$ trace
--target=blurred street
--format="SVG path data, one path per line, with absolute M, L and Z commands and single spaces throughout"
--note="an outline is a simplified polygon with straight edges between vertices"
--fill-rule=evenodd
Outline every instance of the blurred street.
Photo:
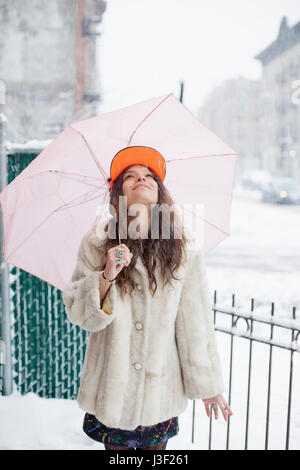
M 231 227 L 231 236 L 211 252 L 207 254 L 206 260 L 211 292 L 215 289 L 219 290 L 218 300 L 225 299 L 230 303 L 230 297 L 232 293 L 238 294 L 237 300 L 239 305 L 249 308 L 251 297 L 255 298 L 257 307 L 262 303 L 274 301 L 289 313 L 293 305 L 300 307 L 300 250 L 299 246 L 300 234 L 300 206 L 263 203 L 259 191 L 246 190 L 237 185 L 234 192 L 233 199 Z M 264 308 L 265 313 L 270 311 Z

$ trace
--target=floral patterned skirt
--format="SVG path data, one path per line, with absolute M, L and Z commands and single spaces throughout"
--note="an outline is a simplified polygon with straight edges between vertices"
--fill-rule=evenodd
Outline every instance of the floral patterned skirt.
M 178 434 L 179 428 L 178 417 L 174 417 L 170 419 L 152 426 L 139 426 L 133 430 L 124 430 L 117 428 L 110 428 L 101 423 L 93 414 L 86 413 L 84 417 L 83 428 L 84 432 L 91 438 L 104 444 L 126 447 L 138 448 L 139 447 L 147 447 L 155 445 L 162 442 L 166 442 L 170 438 Z

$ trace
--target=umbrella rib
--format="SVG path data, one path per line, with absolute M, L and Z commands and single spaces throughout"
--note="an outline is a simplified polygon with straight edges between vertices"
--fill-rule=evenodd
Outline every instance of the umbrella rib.
M 170 97 L 173 93 L 171 93 L 165 97 L 159 104 L 155 106 L 153 110 L 149 113 L 145 117 L 138 125 L 134 130 L 131 135 L 130 137 L 127 146 L 128 144 L 128 147 L 131 142 L 135 133 L 136 133 L 138 129 L 144 122 L 164 101 Z
M 215 228 L 228 236 L 230 236 L 230 234 L 221 229 L 217 226 L 211 222 L 210 222 L 206 219 L 202 217 L 198 214 L 194 214 L 196 213 L 192 211 L 190 211 L 186 208 L 183 209 L 185 210 L 192 213 L 194 216 L 199 217 L 205 222 L 211 226 Z M 179 205 L 181 205 L 180 203 Z
M 63 206 L 60 207 L 54 210 L 56 211 L 53 212 L 56 212 L 60 210 L 68 209 L 72 207 L 75 207 L 80 205 L 91 201 L 95 199 L 99 198 L 99 195 L 92 197 L 88 199 L 83 199 L 85 200 L 80 201 L 77 203 L 71 205 L 71 203 L 68 203 L 65 207 Z
M 79 198 L 77 197 L 78 198 L 74 198 L 74 200 L 63 204 L 59 207 L 54 210 L 49 214 L 48 214 L 46 218 L 39 223 L 27 236 L 20 243 L 9 255 L 5 257 L 5 261 L 8 261 L 9 257 L 13 255 L 27 240 L 29 238 L 30 238 L 34 231 L 35 231 L 53 215 L 57 211 L 62 209 L 69 204 L 70 204 L 75 200 Z M 95 194 L 95 189 L 92 189 L 92 190 L 85 194 L 78 197 L 80 198 L 83 196 L 87 195 L 94 192 Z M 93 197 L 91 200 L 94 199 Z M 86 202 L 86 201 L 87 200 L 83 201 Z
M 238 154 L 234 153 L 224 153 L 222 154 L 206 154 L 195 156 L 188 157 L 182 158 L 166 159 L 166 162 L 170 163 L 171 162 L 183 160 L 186 161 L 192 159 L 212 157 L 227 156 L 238 156 Z
M 69 172 L 62 170 L 46 170 L 50 172 L 60 173 L 73 176 L 77 176 L 85 178 L 93 179 L 101 181 L 101 178 L 96 177 L 88 175 L 81 174 L 70 172 Z
M 206 185 L 195 183 L 191 183 L 190 181 L 186 182 L 173 180 L 169 179 L 168 182 L 168 186 L 170 182 L 171 183 L 179 185 L 192 186 L 193 186 L 197 188 L 203 188 L 206 190 L 210 191 L 219 192 L 223 194 L 226 194 L 231 195 L 232 193 L 219 188 L 214 187 L 210 187 Z
M 12 188 L 13 186 L 18 184 L 29 178 L 34 178 L 40 175 L 45 174 L 51 172 L 59 172 L 59 170 L 46 170 L 31 175 L 27 175 L 16 181 L 14 180 L 5 187 L 3 191 L 7 189 L 8 187 Z M 80 176 L 84 178 L 94 178 L 97 180 L 101 181 L 100 178 L 92 177 L 93 176 L 82 175 L 74 173 L 64 172 L 67 174 Z
M 57 170 L 49 170 L 49 172 L 60 174 L 60 176 L 63 176 L 77 182 L 82 183 L 87 185 L 92 186 L 96 188 L 100 188 L 104 186 L 95 185 L 83 180 L 84 181 L 76 180 L 75 177 L 78 176 L 82 178 L 82 177 L 86 179 L 89 178 L 96 179 L 101 182 L 100 178 L 91 177 L 73 173 L 65 172 Z M 102 181 L 102 185 L 106 183 Z
M 172 96 L 173 95 L 175 100 L 181 104 L 185 109 L 192 117 L 197 123 L 197 125 L 202 126 L 200 127 L 205 129 L 210 132 L 209 133 L 213 134 L 213 133 L 210 129 L 200 122 L 198 118 L 193 114 L 191 110 L 186 107 L 172 92 Z M 224 143 L 221 138 L 214 134 L 214 135 L 224 146 Z M 230 148 L 228 144 L 227 146 L 229 148 Z M 233 150 L 232 148 L 231 150 Z M 236 154 L 235 152 L 234 154 Z
M 96 196 L 89 199 L 87 199 L 89 196 L 94 194 L 101 188 L 97 187 L 96 189 L 93 189 L 81 195 L 74 198 L 73 200 L 66 202 L 59 207 L 53 210 L 51 215 L 56 212 L 63 209 L 71 207 L 75 207 L 76 205 L 80 205 L 85 202 L 87 202 L 94 199 L 100 196 Z M 79 202 L 77 203 L 76 204 L 76 199 Z
M 89 150 L 89 151 L 97 166 L 100 172 L 106 181 L 107 179 L 108 181 L 108 176 L 105 171 L 102 167 L 100 163 L 92 149 L 86 139 L 83 133 L 78 130 L 71 125 L 70 126 L 70 127 L 79 134 L 84 141 Z

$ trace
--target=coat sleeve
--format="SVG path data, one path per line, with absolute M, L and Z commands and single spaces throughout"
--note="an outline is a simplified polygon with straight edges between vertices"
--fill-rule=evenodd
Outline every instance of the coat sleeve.
M 218 394 L 222 394 L 225 390 L 221 369 L 221 364 L 217 346 L 213 320 L 213 313 L 210 305 L 206 269 L 202 251 L 199 249 L 188 251 L 188 258 L 184 278 L 180 302 L 176 318 L 175 327 L 175 333 L 178 353 L 180 361 L 185 393 L 187 397 L 191 399 L 204 398 L 210 398 Z
M 114 320 L 117 314 L 114 308 L 117 291 L 117 287 L 115 281 L 113 281 L 101 305 L 100 294 L 101 271 L 96 269 L 99 259 L 97 259 L 97 248 L 90 245 L 88 235 L 85 235 L 82 240 L 78 252 L 76 266 L 70 281 L 63 290 L 62 297 L 68 319 L 74 324 L 89 332 L 94 332 L 102 330 Z

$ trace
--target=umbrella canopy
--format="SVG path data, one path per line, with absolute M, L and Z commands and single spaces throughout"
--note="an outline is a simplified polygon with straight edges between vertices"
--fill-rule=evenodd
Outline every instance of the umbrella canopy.
M 71 124 L 50 143 L 0 194 L 4 228 L 4 241 L 3 246 L 5 261 L 26 271 L 62 290 L 69 281 L 74 269 L 79 245 L 84 235 L 96 221 L 108 217 L 110 163 L 116 153 L 125 147 L 139 145 L 155 148 L 162 154 L 166 162 L 166 174 L 164 182 L 174 201 L 193 217 L 200 219 L 203 225 L 203 252 L 207 253 L 230 235 L 230 218 L 232 194 L 238 154 L 200 122 L 172 93 L 171 93 Z M 203 211 L 195 212 L 195 204 L 201 204 Z

